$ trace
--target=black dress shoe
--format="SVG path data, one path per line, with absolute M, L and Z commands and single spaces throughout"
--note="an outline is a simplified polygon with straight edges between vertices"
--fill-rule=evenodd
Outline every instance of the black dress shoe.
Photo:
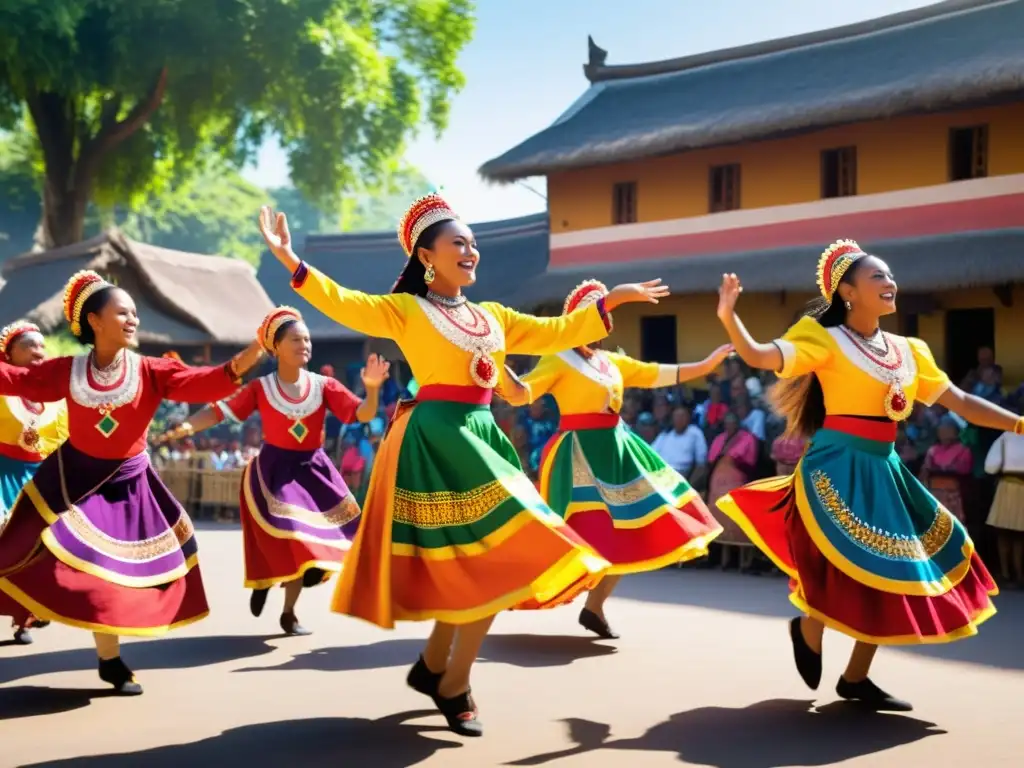
M 592 611 L 584 607 L 581 611 L 579 617 L 579 624 L 602 639 L 619 639 L 619 635 L 613 631 L 607 621 Z
M 841 676 L 836 687 L 836 692 L 841 698 L 855 703 L 873 711 L 908 712 L 912 711 L 913 707 L 909 702 L 897 699 L 881 689 L 868 678 L 854 683 L 849 682 Z
M 450 730 L 459 735 L 470 737 L 478 737 L 483 735 L 483 726 L 478 717 L 478 712 L 471 695 L 471 690 L 467 691 L 452 698 L 445 698 L 438 695 L 433 697 L 435 704 L 445 719 Z
M 816 690 L 820 684 L 822 673 L 822 657 L 820 653 L 816 653 L 806 642 L 803 636 L 800 625 L 800 617 L 793 619 L 790 623 L 790 633 L 795 663 L 798 671 L 805 684 L 812 690 Z
M 268 597 L 269 589 L 253 589 L 250 598 L 250 611 L 254 617 L 259 617 L 262 613 Z
M 17 627 L 14 634 L 14 642 L 21 645 L 30 645 L 34 642 L 34 638 L 29 628 L 24 627 Z
M 296 616 L 292 613 L 282 613 L 280 620 L 280 625 L 282 629 L 287 635 L 294 636 L 307 636 L 312 634 L 312 631 L 307 629 L 300 624 Z
M 138 683 L 132 671 L 124 663 L 120 656 L 112 659 L 99 661 L 99 676 L 101 680 L 113 686 L 119 695 L 140 695 L 144 692 L 142 685 Z
M 435 673 L 430 670 L 421 655 L 416 662 L 410 669 L 407 676 L 407 683 L 409 687 L 418 692 L 429 697 L 433 698 L 437 696 L 439 686 L 443 673 Z
M 322 569 L 316 568 L 311 568 L 304 572 L 302 579 L 303 587 L 307 588 L 317 586 L 323 582 L 325 577 L 325 573 Z

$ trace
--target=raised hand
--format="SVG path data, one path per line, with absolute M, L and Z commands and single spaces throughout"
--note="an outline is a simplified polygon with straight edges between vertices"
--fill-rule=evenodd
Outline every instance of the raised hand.
M 732 344 L 725 344 L 714 350 L 703 362 L 706 374 L 715 371 L 724 361 L 727 358 L 735 352 L 734 348 Z
M 259 220 L 259 229 L 269 249 L 280 262 L 293 271 L 298 262 L 298 258 L 293 250 L 286 217 L 283 212 L 275 213 L 270 206 L 263 206 L 260 211 Z
M 379 356 L 375 354 L 371 354 L 367 360 L 366 366 L 361 370 L 360 375 L 362 382 L 367 389 L 379 389 L 387 378 L 389 378 L 390 363 Z
M 734 314 L 736 305 L 739 297 L 743 290 L 738 277 L 733 273 L 728 274 L 723 274 L 722 281 L 719 291 L 719 301 L 717 309 L 717 315 L 721 321 Z
M 657 304 L 661 299 L 670 295 L 669 288 L 662 284 L 661 279 L 655 279 L 646 282 L 617 285 L 611 290 L 606 298 L 606 309 L 610 311 L 619 306 L 629 303 L 648 303 Z

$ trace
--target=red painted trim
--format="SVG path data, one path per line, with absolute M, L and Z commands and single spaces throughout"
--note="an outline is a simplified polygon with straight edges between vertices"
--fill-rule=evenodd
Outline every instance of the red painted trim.
M 560 420 L 559 427 L 559 432 L 606 429 L 613 428 L 619 424 L 620 416 L 616 413 L 589 413 L 585 414 L 563 415 Z
M 416 393 L 415 400 L 419 402 L 440 401 L 455 402 L 470 405 L 490 405 L 494 390 L 473 386 L 434 384 L 421 386 Z
M 1024 194 L 1011 195 L 879 211 L 863 212 L 825 218 L 802 220 L 692 234 L 565 247 L 552 246 L 550 265 L 555 268 L 591 264 L 762 250 L 784 247 L 814 245 L 824 247 L 839 238 L 850 238 L 860 241 L 883 240 L 951 234 L 968 231 L 1024 227 Z

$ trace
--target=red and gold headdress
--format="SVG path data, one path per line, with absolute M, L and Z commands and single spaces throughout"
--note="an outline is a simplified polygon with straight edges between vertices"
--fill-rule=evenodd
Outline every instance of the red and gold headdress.
M 823 297 L 831 304 L 835 293 L 844 274 L 854 262 L 866 254 L 854 240 L 839 240 L 828 247 L 822 254 L 818 264 L 817 273 L 817 283 Z
M 444 199 L 434 192 L 414 201 L 400 220 L 397 230 L 399 242 L 407 256 L 411 258 L 413 249 L 418 239 L 427 228 L 439 222 L 457 220 L 459 218 Z
M 40 328 L 34 324 L 23 320 L 18 320 L 6 326 L 0 330 L 0 360 L 7 359 L 9 350 L 13 344 L 19 337 L 28 333 L 41 333 Z
M 81 332 L 81 312 L 86 301 L 96 292 L 113 285 L 92 270 L 84 270 L 76 273 L 68 280 L 65 286 L 63 300 L 64 316 L 74 336 L 79 336 Z
M 277 332 L 284 323 L 292 321 L 303 322 L 302 314 L 296 309 L 286 306 L 280 306 L 268 314 L 261 323 L 257 333 L 257 338 L 263 348 L 269 353 L 274 353 L 274 339 Z
M 608 295 L 609 290 L 602 282 L 595 280 L 586 280 L 574 288 L 567 296 L 563 306 L 563 314 L 568 314 L 578 309 L 587 307 Z M 611 328 L 611 314 L 606 317 Z

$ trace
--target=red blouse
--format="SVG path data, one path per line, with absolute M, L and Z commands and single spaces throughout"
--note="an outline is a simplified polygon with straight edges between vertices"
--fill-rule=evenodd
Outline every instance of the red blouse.
M 303 377 L 302 396 L 297 399 L 291 398 L 283 391 L 275 374 L 270 374 L 250 382 L 225 401 L 214 404 L 220 417 L 239 422 L 245 421 L 256 409 L 260 413 L 265 443 L 280 448 L 294 450 L 314 450 L 322 446 L 326 413 L 328 409 L 343 423 L 356 422 L 356 412 L 362 401 L 341 383 L 332 378 L 305 371 Z
M 77 450 L 97 458 L 120 459 L 132 457 L 145 450 L 149 425 L 162 400 L 190 403 L 208 403 L 228 395 L 237 389 L 238 383 L 227 364 L 209 367 L 190 367 L 175 359 L 146 357 L 127 351 L 124 369 L 118 381 L 106 387 L 95 381 L 91 373 L 88 355 L 50 359 L 28 368 L 19 368 L 0 362 L 0 395 L 12 395 L 43 402 L 67 401 L 69 441 Z

